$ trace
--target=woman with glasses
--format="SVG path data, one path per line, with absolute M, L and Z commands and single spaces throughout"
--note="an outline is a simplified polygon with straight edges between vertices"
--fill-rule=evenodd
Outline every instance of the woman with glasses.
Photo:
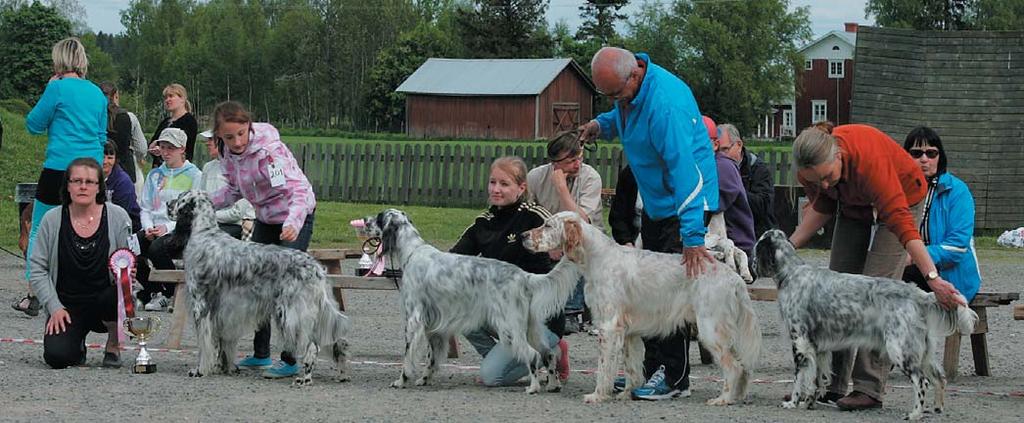
M 102 367 L 120 367 L 117 313 L 117 290 L 111 273 L 107 266 L 109 256 L 118 249 L 127 247 L 131 229 L 131 222 L 126 210 L 108 201 L 102 170 L 98 162 L 91 158 L 77 158 L 70 163 L 60 184 L 61 206 L 48 211 L 40 222 L 30 258 L 31 284 L 45 310 L 47 321 L 45 329 L 43 358 L 48 365 L 55 369 L 84 364 L 86 356 L 85 338 L 89 332 L 108 333 Z
M 969 302 L 980 289 L 981 279 L 976 257 L 973 237 L 975 218 L 975 203 L 971 192 L 964 182 L 947 171 L 947 158 L 941 139 L 935 131 L 927 127 L 919 127 L 912 130 L 907 136 L 903 146 L 920 167 L 927 181 L 928 191 L 924 199 L 924 210 L 919 229 L 923 243 L 942 277 L 954 285 Z M 913 282 L 926 291 L 930 292 L 925 276 L 908 262 L 904 274 L 904 281 Z
M 27 250 L 30 254 L 34 251 L 33 243 L 40 221 L 47 212 L 61 204 L 61 193 L 59 189 L 65 178 L 65 171 L 72 160 L 81 157 L 89 157 L 100 163 L 103 159 L 103 146 L 107 138 L 107 99 L 95 84 L 85 78 L 88 67 L 88 59 L 82 43 L 76 38 L 67 38 L 56 43 L 52 50 L 53 72 L 41 97 L 26 118 L 26 127 L 31 134 L 48 134 L 45 156 L 36 191 Z M 14 304 L 13 308 L 32 316 L 37 315 L 41 306 L 39 301 L 31 291 L 26 296 Z M 26 280 L 30 279 L 30 268 L 26 265 Z

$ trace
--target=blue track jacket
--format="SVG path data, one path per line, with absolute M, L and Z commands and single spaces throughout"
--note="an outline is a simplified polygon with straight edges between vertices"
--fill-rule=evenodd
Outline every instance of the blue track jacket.
M 643 201 L 645 213 L 655 221 L 678 215 L 680 222 L 680 236 L 684 247 L 703 246 L 706 231 L 703 220 L 704 211 L 718 210 L 718 188 L 716 163 L 710 139 L 695 99 L 689 87 L 673 74 L 652 63 L 646 54 L 640 53 L 636 57 L 647 62 L 647 70 L 636 97 L 630 103 L 628 115 L 623 123 L 621 108 L 617 102 L 613 110 L 599 115 L 596 119 L 601 128 L 601 137 L 607 139 L 620 138 L 628 161 L 635 175 L 639 193 Z

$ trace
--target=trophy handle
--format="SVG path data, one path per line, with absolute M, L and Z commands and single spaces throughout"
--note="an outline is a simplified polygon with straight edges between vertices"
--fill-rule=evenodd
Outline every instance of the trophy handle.
M 153 329 L 152 327 L 151 333 L 155 334 L 155 333 L 159 332 L 160 329 L 162 325 L 162 321 L 159 317 L 153 316 L 152 318 L 154 322 Z

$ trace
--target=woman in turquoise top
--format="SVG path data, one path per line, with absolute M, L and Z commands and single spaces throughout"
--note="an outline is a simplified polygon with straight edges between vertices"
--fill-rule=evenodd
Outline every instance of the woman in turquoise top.
M 57 42 L 52 49 L 53 68 L 54 72 L 38 102 L 26 118 L 26 127 L 31 134 L 48 134 L 48 141 L 43 166 L 37 185 L 27 252 L 31 252 L 39 223 L 46 212 L 60 205 L 60 188 L 68 165 L 76 158 L 89 157 L 99 163 L 103 162 L 103 146 L 106 141 L 107 111 L 107 100 L 97 85 L 83 78 L 87 74 L 88 60 L 83 44 L 76 38 L 72 37 Z M 13 305 L 15 309 L 34 316 L 39 312 L 40 304 L 30 289 L 29 294 Z M 26 280 L 29 280 L 29 270 L 26 265 Z

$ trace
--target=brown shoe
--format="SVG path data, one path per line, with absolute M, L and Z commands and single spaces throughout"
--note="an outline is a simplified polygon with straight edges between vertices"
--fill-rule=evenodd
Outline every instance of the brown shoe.
M 880 408 L 882 407 L 882 402 L 858 391 L 854 391 L 848 395 L 838 400 L 836 404 L 839 409 L 845 411 L 853 411 Z

